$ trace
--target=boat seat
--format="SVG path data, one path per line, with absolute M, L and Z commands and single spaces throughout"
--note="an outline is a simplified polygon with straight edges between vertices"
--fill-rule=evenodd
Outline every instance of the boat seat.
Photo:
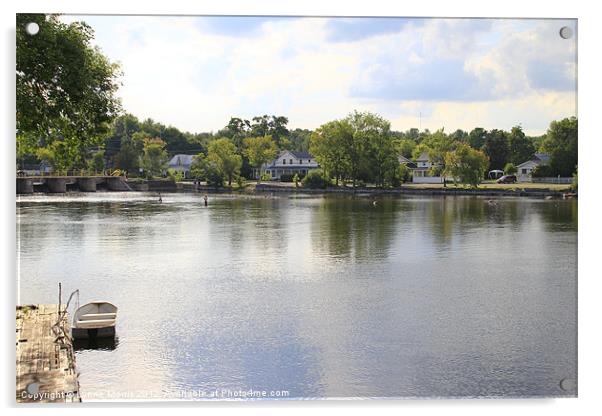
M 89 329 L 109 327 L 115 325 L 115 319 L 104 319 L 100 320 L 78 320 L 76 323 L 75 327 L 78 328 L 85 328 Z
M 116 313 L 99 313 L 95 314 L 89 313 L 91 314 L 85 314 L 80 317 L 80 320 L 84 321 L 91 320 L 115 319 L 116 317 Z

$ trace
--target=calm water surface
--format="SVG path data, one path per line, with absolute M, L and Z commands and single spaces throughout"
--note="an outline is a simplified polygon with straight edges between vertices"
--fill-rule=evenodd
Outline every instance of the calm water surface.
M 100 193 L 92 195 L 28 196 L 17 200 L 20 283 L 20 303 L 56 303 L 58 282 L 62 282 L 64 294 L 79 288 L 81 304 L 95 299 L 110 300 L 119 307 L 116 343 L 80 345 L 76 356 L 84 400 L 111 398 L 166 398 L 225 397 L 251 390 L 277 395 L 284 390 L 289 398 L 449 396 L 574 396 L 576 376 L 576 290 L 577 202 L 527 199 L 500 199 L 490 204 L 486 198 L 454 197 L 416 198 L 380 197 L 375 205 L 372 197 L 322 196 L 236 197 L 210 196 L 209 206 L 204 208 L 201 196 L 190 194 L 164 194 L 162 205 L 152 193 Z

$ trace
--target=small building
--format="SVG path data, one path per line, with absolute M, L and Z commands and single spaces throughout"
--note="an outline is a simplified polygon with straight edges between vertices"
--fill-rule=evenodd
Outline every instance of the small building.
M 532 173 L 534 169 L 538 166 L 543 165 L 548 165 L 550 161 L 550 155 L 543 153 L 535 153 L 530 159 L 522 163 L 517 166 L 517 182 L 528 182 L 532 181 Z
M 443 183 L 444 179 L 442 176 L 431 176 L 431 169 L 439 165 L 436 163 L 431 162 L 430 158 L 427 152 L 422 152 L 415 162 L 416 167 L 412 169 L 413 176 L 412 181 L 414 183 Z
M 194 155 L 182 154 L 176 154 L 169 162 L 169 169 L 178 172 L 182 172 L 182 173 L 186 179 L 189 175 L 189 174 L 193 160 Z
M 26 163 L 22 164 L 18 172 L 18 176 L 42 176 L 50 174 L 53 170 L 50 164 L 46 161 L 42 161 L 42 162 L 38 164 L 34 164 Z
M 276 159 L 271 162 L 264 165 L 261 169 L 261 173 L 265 172 L 270 176 L 272 180 L 280 180 L 283 175 L 291 177 L 296 174 L 301 178 L 305 176 L 310 170 L 318 169 L 319 165 L 310 153 L 302 151 L 295 151 L 283 150 Z M 255 179 L 259 176 L 256 169 L 254 172 Z

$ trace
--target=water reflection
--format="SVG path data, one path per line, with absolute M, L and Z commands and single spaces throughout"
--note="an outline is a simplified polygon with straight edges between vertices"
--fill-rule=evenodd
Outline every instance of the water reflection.
M 65 293 L 80 288 L 81 302 L 107 298 L 119 307 L 119 339 L 77 343 L 77 362 L 82 388 L 88 392 L 127 391 L 154 398 L 189 390 L 242 389 L 289 390 L 291 397 L 360 397 L 512 395 L 553 396 L 571 394 L 558 388 L 561 378 L 576 378 L 576 263 L 577 201 L 457 197 L 438 198 L 374 196 L 244 197 L 213 196 L 205 208 L 200 195 L 166 194 L 161 205 L 152 194 L 98 194 L 85 197 L 23 197 L 18 204 L 21 303 L 54 303 L 57 282 L 62 282 Z
M 344 196 L 334 196 L 321 202 L 312 213 L 311 226 L 312 247 L 316 251 L 336 258 L 345 259 L 351 258 L 361 261 L 372 261 L 387 258 L 397 231 L 397 220 L 399 216 L 403 216 L 408 206 L 399 205 L 399 201 L 391 198 L 375 198 Z
M 97 350 L 102 351 L 111 351 L 116 349 L 119 344 L 119 340 L 117 336 L 112 337 L 89 338 L 87 339 L 74 339 L 73 343 L 75 352 L 76 351 Z

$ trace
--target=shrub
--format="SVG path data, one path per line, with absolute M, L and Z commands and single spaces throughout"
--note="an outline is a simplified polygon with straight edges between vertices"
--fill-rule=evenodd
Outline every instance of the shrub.
M 391 186 L 395 188 L 401 186 L 402 183 L 410 182 L 411 178 L 410 169 L 404 164 L 399 164 L 396 169 L 392 171 L 387 175 L 386 182 Z
M 302 182 L 303 186 L 307 188 L 318 189 L 324 189 L 331 185 L 330 178 L 326 175 L 321 170 L 317 169 L 311 171 L 304 177 Z
M 534 168 L 532 172 L 532 177 L 551 177 L 556 176 L 555 173 L 551 167 L 552 166 L 546 165 L 539 165 Z
M 300 181 L 306 175 L 301 175 L 297 173 L 293 174 L 284 174 L 280 176 L 280 182 L 295 182 L 295 177 L 297 177 L 297 181 Z
M 513 175 L 517 173 L 517 169 L 515 165 L 512 163 L 507 163 L 504 168 L 504 174 L 509 175 Z
M 243 176 L 239 175 L 238 175 L 235 180 L 239 188 L 244 188 L 246 181 L 246 180 Z
M 181 171 L 177 171 L 173 169 L 169 169 L 168 172 L 168 178 L 175 181 L 176 182 L 181 182 L 184 178 L 184 176 L 182 172 Z

